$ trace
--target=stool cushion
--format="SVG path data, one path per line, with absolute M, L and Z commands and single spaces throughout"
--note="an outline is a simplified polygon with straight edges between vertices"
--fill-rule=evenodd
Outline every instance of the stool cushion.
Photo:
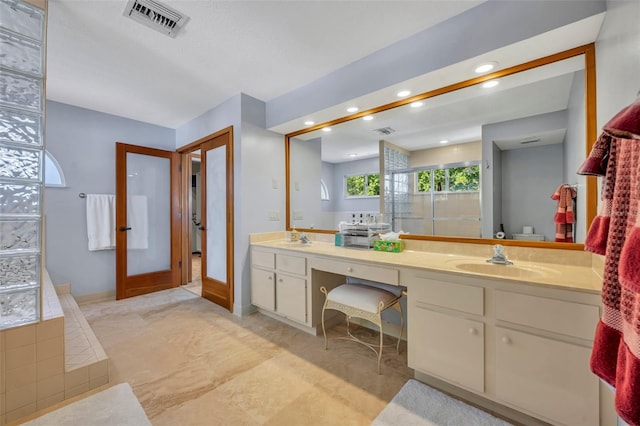
M 345 305 L 368 312 L 377 313 L 379 308 L 379 304 L 381 301 L 386 305 L 399 297 L 384 290 L 363 285 L 353 285 L 345 284 L 332 289 L 327 296 L 328 300 Z
M 346 282 L 348 283 L 346 284 L 364 285 L 381 289 L 386 291 L 392 293 L 397 296 L 401 296 L 403 291 L 407 288 L 403 286 L 401 286 L 381 283 L 379 282 L 367 280 L 351 277 L 347 277 Z

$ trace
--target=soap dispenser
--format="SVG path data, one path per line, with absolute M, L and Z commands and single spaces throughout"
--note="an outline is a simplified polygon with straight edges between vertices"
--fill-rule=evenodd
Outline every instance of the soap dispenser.
M 290 242 L 297 242 L 299 239 L 299 233 L 294 226 L 290 232 Z

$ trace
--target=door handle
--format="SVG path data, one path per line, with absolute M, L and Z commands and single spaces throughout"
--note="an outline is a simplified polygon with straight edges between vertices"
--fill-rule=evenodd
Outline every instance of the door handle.
M 120 226 L 119 229 L 119 231 L 123 232 L 133 229 L 130 227 Z
M 198 229 L 202 231 L 206 230 L 205 229 L 205 227 L 203 226 L 199 226 Z

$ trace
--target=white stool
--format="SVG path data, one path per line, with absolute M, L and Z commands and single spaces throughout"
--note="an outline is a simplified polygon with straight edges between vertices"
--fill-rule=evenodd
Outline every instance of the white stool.
M 378 357 L 378 371 L 380 375 L 380 365 L 383 347 L 383 328 L 381 316 L 382 312 L 389 308 L 393 308 L 400 313 L 401 323 L 401 330 L 396 347 L 398 353 L 404 325 L 402 308 L 400 302 L 402 295 L 402 287 L 392 286 L 397 290 L 393 293 L 378 287 L 385 287 L 384 283 L 375 287 L 361 284 L 345 284 L 337 287 L 328 292 L 324 286 L 319 287 L 326 297 L 322 312 L 322 326 L 326 350 L 328 346 L 324 320 L 325 316 L 325 310 L 329 309 L 338 310 L 346 315 L 348 337 L 343 338 L 355 341 L 364 345 L 371 349 Z M 379 327 L 379 346 L 364 341 L 353 335 L 348 327 L 351 317 L 361 318 L 371 322 Z

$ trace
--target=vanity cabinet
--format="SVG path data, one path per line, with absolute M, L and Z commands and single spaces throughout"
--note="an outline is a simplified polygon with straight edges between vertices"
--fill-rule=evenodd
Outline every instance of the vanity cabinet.
M 259 250 L 252 247 L 251 256 L 251 275 L 252 283 L 251 290 L 252 304 L 291 320 L 301 323 L 306 323 L 307 319 L 307 261 L 306 257 Z
M 407 282 L 408 292 L 408 365 L 419 372 L 451 384 L 456 387 L 554 425 L 603 425 L 600 412 L 601 388 L 598 378 L 590 372 L 589 365 L 593 335 L 599 316 L 599 295 L 561 290 L 514 281 L 483 279 L 427 272 L 416 270 Z
M 573 425 L 599 425 L 599 380 L 589 369 L 593 333 L 599 317 L 599 306 L 509 291 L 495 290 L 495 317 L 497 323 L 495 337 L 495 397 L 516 407 L 536 413 L 558 424 Z
M 484 392 L 484 324 L 481 317 L 483 310 L 483 288 L 449 283 L 438 280 L 429 280 L 417 274 L 412 281 L 412 286 L 408 293 L 409 312 L 408 317 L 408 339 L 409 345 L 408 358 L 409 366 L 416 369 L 476 392 Z
M 505 403 L 533 413 L 556 424 L 569 425 L 590 425 L 597 426 L 599 422 L 599 387 L 598 378 L 589 372 L 590 348 L 554 339 L 501 327 L 497 327 L 495 346 L 496 350 L 495 371 L 496 386 L 495 391 L 496 398 Z
M 484 392 L 484 323 L 470 320 L 453 315 L 436 312 L 419 306 L 412 313 L 411 323 L 421 325 L 409 327 L 408 336 L 408 342 L 425 342 L 417 345 L 412 344 L 409 353 L 409 365 L 414 368 L 472 390 L 479 392 Z

